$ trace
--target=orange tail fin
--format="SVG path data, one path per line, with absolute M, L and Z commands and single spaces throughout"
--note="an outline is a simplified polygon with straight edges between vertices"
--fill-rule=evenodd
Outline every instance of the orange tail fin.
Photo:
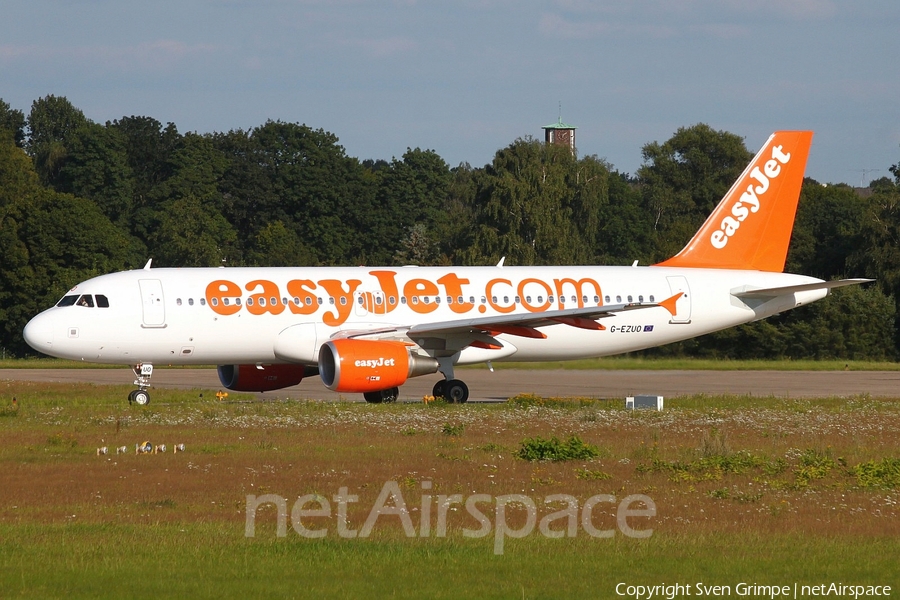
M 783 272 L 813 131 L 778 131 L 771 136 L 683 251 L 656 266 L 739 269 Z

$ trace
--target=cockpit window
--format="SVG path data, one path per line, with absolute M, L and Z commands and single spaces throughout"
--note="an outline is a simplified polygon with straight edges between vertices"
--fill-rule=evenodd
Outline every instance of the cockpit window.
M 90 307 L 94 307 L 94 303 L 92 295 L 82 295 L 76 303 L 77 306 Z
M 62 298 L 57 304 L 56 306 L 61 307 L 73 306 L 79 297 L 78 295 L 67 295 Z
M 108 298 L 104 295 L 99 295 L 99 294 L 95 296 L 97 306 L 101 308 L 109 308 L 109 303 Z

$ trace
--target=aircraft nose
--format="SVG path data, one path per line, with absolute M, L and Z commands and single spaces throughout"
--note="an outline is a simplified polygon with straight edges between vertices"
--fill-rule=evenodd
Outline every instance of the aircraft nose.
M 53 341 L 53 325 L 52 320 L 47 314 L 39 314 L 30 320 L 26 325 L 23 331 L 23 335 L 26 342 L 34 349 L 40 352 L 48 353 L 52 349 Z

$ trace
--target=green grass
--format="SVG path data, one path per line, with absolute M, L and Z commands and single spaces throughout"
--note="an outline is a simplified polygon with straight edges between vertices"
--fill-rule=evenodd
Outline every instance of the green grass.
M 729 585 L 745 582 L 785 585 L 839 581 L 856 584 L 897 584 L 896 556 L 900 550 L 900 539 L 888 537 L 875 538 L 803 536 L 790 534 L 666 536 L 656 535 L 644 541 L 625 538 L 597 539 L 583 535 L 574 539 L 548 539 L 538 535 L 507 541 L 505 555 L 493 555 L 491 537 L 475 540 L 453 534 L 443 539 L 394 539 L 374 533 L 372 539 L 304 539 L 290 531 L 286 538 L 277 538 L 272 529 L 259 528 L 255 539 L 243 536 L 243 522 L 229 524 L 81 525 L 0 525 L 0 538 L 11 542 L 0 544 L 0 589 L 5 597 L 81 598 L 154 597 L 216 598 L 238 597 L 557 598 L 615 597 L 616 583 L 650 584 L 682 582 Z
M 150 407 L 129 406 L 121 401 L 128 387 L 0 381 L 0 566 L 0 598 L 183 597 L 616 598 L 615 584 L 703 583 L 735 586 L 739 582 L 786 585 L 831 583 L 900 585 L 896 563 L 900 545 L 895 510 L 900 482 L 900 449 L 896 436 L 900 400 L 880 398 L 785 399 L 736 395 L 666 398 L 666 411 L 625 411 L 620 401 L 522 396 L 516 401 L 486 405 L 329 403 L 312 401 L 259 402 L 238 393 L 219 403 L 211 391 L 158 389 Z M 659 508 L 650 539 L 590 538 L 579 525 L 576 538 L 548 539 L 536 531 L 523 539 L 505 539 L 503 555 L 494 555 L 494 535 L 479 539 L 464 538 L 455 520 L 447 537 L 405 538 L 395 516 L 379 521 L 370 539 L 340 539 L 331 521 L 326 539 L 305 539 L 289 528 L 286 538 L 276 537 L 273 511 L 259 511 L 255 538 L 245 538 L 245 494 L 282 493 L 290 502 L 300 494 L 317 492 L 329 497 L 348 483 L 363 507 L 371 506 L 382 482 L 398 480 L 411 507 L 424 479 L 433 480 L 432 494 L 522 493 L 538 501 L 553 493 L 570 493 L 582 500 L 597 493 L 651 495 Z M 525 439 L 569 439 L 574 435 L 600 450 L 597 457 L 567 462 L 531 462 L 514 457 Z M 184 455 L 134 456 L 133 444 L 143 440 L 188 444 Z M 360 528 L 366 514 L 351 514 L 352 527 Z M 101 443 L 114 451 L 109 457 L 95 455 Z M 126 457 L 113 454 L 120 443 L 130 450 Z M 838 423 L 848 430 L 812 429 Z

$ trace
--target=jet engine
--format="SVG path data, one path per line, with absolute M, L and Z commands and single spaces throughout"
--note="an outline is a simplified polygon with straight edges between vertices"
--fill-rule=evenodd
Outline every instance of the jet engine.
M 385 390 L 402 385 L 408 378 L 437 372 L 439 366 L 437 360 L 428 356 L 422 356 L 411 350 L 411 346 L 402 342 L 378 340 L 344 339 L 327 341 L 320 349 L 318 362 L 321 379 L 326 387 L 336 392 L 371 392 Z
M 219 365 L 217 370 L 220 381 L 225 388 L 236 391 L 262 392 L 286 388 L 300 383 L 304 376 L 314 374 L 316 368 L 293 364 L 279 364 L 265 365 L 243 364 L 241 365 Z

